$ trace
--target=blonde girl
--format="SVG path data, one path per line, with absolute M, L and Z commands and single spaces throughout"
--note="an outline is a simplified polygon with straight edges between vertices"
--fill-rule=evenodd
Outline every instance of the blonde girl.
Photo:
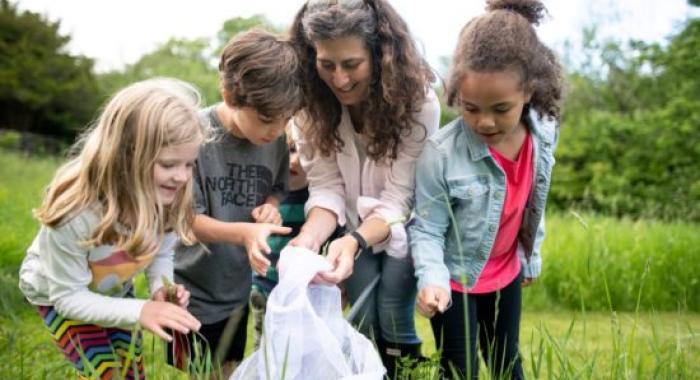
M 205 133 L 205 126 L 197 113 L 199 93 L 187 83 L 171 79 L 152 79 L 133 84 L 116 93 L 109 101 L 96 122 L 76 145 L 77 155 L 58 170 L 46 193 L 42 205 L 33 213 L 41 224 L 39 232 L 29 249 L 20 269 L 20 288 L 31 304 L 35 305 L 55 343 L 82 376 L 93 378 L 144 378 L 140 334 L 132 334 L 131 329 L 138 325 L 167 340 L 172 340 L 167 328 L 184 333 L 198 329 L 200 324 L 186 309 L 190 293 L 178 285 L 170 289 L 162 281 L 173 277 L 173 247 L 178 238 L 190 245 L 194 240 L 190 225 L 193 216 L 191 180 L 192 167 Z M 145 270 L 149 283 L 151 300 L 133 299 L 132 277 Z M 136 339 L 134 355 L 127 355 L 132 339 Z

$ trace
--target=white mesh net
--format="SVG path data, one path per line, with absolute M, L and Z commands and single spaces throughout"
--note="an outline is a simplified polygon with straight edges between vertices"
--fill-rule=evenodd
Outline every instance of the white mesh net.
M 308 250 L 297 247 L 287 247 L 282 251 L 278 266 L 280 270 L 280 281 L 270 294 L 265 315 L 264 330 L 260 348 L 242 362 L 231 378 L 237 380 L 266 379 L 305 380 L 356 379 L 381 380 L 385 372 L 380 358 L 372 343 L 352 327 L 342 316 L 340 290 L 335 286 L 309 284 L 317 272 L 331 269 L 329 263 L 322 257 Z

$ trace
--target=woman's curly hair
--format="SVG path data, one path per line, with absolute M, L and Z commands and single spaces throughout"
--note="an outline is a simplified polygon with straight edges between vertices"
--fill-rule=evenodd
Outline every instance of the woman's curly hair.
M 453 57 L 446 87 L 448 105 L 453 106 L 457 99 L 460 85 L 467 71 L 490 72 L 511 69 L 520 74 L 523 85 L 527 85 L 532 93 L 530 105 L 542 114 L 560 119 L 560 105 L 563 94 L 563 69 L 553 51 L 540 41 L 533 26 L 538 24 L 547 12 L 540 0 L 488 0 L 485 14 L 474 18 L 467 23 L 461 31 L 457 47 Z
M 364 102 L 364 120 L 362 132 L 371 138 L 366 152 L 372 160 L 396 159 L 401 138 L 409 134 L 418 122 L 414 116 L 421 108 L 425 100 L 428 88 L 435 76 L 427 63 L 418 51 L 404 21 L 386 0 L 310 0 L 301 9 L 296 16 L 290 32 L 290 37 L 301 60 L 305 100 L 303 118 L 306 122 L 304 133 L 310 140 L 315 152 L 319 150 L 324 157 L 341 150 L 344 145 L 338 130 L 342 112 L 341 105 L 330 89 L 319 76 L 316 67 L 316 53 L 313 42 L 352 36 L 361 38 L 370 52 L 372 61 L 372 77 L 368 95 Z

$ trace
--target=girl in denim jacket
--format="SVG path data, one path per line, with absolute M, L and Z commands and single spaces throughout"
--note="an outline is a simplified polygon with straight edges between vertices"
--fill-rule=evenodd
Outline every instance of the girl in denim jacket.
M 430 318 L 437 345 L 442 349 L 442 364 L 447 374 L 474 378 L 478 377 L 477 338 L 483 358 L 495 377 L 524 378 L 518 351 L 518 342 L 521 306 L 521 287 L 530 284 L 540 273 L 540 249 L 544 235 L 544 209 L 554 161 L 553 154 L 558 135 L 559 105 L 562 95 L 562 69 L 552 51 L 542 44 L 531 24 L 537 24 L 546 11 L 542 3 L 536 0 L 489 0 L 485 14 L 471 20 L 462 30 L 447 82 L 448 105 L 460 107 L 461 115 L 430 138 L 417 162 L 416 221 L 409 229 L 418 285 L 417 305 L 421 314 Z

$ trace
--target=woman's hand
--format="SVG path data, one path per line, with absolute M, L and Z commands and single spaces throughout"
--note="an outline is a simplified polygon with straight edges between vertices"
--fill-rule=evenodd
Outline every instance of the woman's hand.
M 337 284 L 349 277 L 353 271 L 355 256 L 359 250 L 358 242 L 351 235 L 346 235 L 331 242 L 328 248 L 327 259 L 333 268 L 329 271 L 319 272 L 316 281 L 329 284 Z
M 417 306 L 420 314 L 427 318 L 432 318 L 437 311 L 441 313 L 445 311 L 450 300 L 450 296 L 446 290 L 440 287 L 434 286 L 427 286 L 420 290 L 417 296 Z
M 296 237 L 289 241 L 288 245 L 292 246 L 301 247 L 305 248 L 317 253 L 320 249 L 320 244 L 317 243 L 313 235 L 309 233 L 306 233 L 302 231 Z
M 192 330 L 196 331 L 200 329 L 201 323 L 185 309 L 177 305 L 168 302 L 160 301 L 147 301 L 142 309 L 139 318 L 140 325 L 168 342 L 172 341 L 172 336 L 166 333 L 165 329 L 171 329 L 187 335 Z

